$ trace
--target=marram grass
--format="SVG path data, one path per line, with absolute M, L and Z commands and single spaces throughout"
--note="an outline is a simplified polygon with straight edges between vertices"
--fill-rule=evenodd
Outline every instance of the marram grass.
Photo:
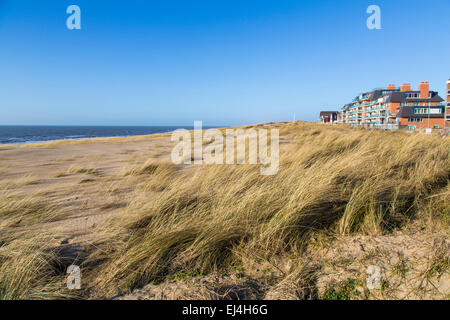
M 206 275 L 210 273 L 237 274 L 244 272 L 261 276 L 258 270 L 267 265 L 273 266 L 280 271 L 278 285 L 286 286 L 309 279 L 313 276 L 302 259 L 303 252 L 310 245 L 312 236 L 316 238 L 324 233 L 337 236 L 358 234 L 375 235 L 386 234 L 406 226 L 413 221 L 438 221 L 441 227 L 449 230 L 449 214 L 450 140 L 423 135 L 301 123 L 289 124 L 271 124 L 280 130 L 280 168 L 275 176 L 261 176 L 259 165 L 227 165 L 175 166 L 167 160 L 149 160 L 144 163 L 125 163 L 123 168 L 105 187 L 105 194 L 117 196 L 121 191 L 120 182 L 143 183 L 132 193 L 127 195 L 127 205 L 111 206 L 121 211 L 120 215 L 96 231 L 98 239 L 88 250 L 89 257 L 82 265 L 84 290 L 81 294 L 85 297 L 108 297 L 185 274 Z M 17 199 L 4 192 L 0 197 L 0 220 L 0 299 L 21 299 L 73 297 L 66 291 L 62 290 L 64 278 L 58 267 L 58 252 L 45 247 L 45 229 L 35 238 L 26 237 L 27 232 L 17 227 L 55 220 L 59 210 L 35 198 Z M 74 166 L 64 174 L 78 174 Z M 126 138 L 116 140 L 126 144 Z

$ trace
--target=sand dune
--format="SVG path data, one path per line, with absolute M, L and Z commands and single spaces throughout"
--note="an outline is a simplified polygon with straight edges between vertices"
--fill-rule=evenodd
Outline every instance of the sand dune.
M 178 299 L 200 298 L 205 299 L 356 299 L 405 298 L 448 299 L 449 295 L 449 208 L 450 140 L 399 132 L 384 132 L 297 122 L 266 125 L 280 130 L 280 170 L 276 175 L 264 177 L 259 174 L 259 165 L 174 165 L 169 158 L 173 145 L 168 134 L 129 138 L 96 139 L 85 141 L 62 141 L 22 146 L 3 146 L 0 151 L 0 299 L 63 298 Z M 81 265 L 83 290 L 67 290 L 65 269 L 71 264 Z M 366 271 L 369 265 L 378 265 L 382 271 L 382 287 L 371 291 L 366 284 Z

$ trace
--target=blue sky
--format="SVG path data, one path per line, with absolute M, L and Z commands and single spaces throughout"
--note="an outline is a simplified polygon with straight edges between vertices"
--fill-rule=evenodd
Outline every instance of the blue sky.
M 52 1 L 0 0 L 0 124 L 49 125 L 192 125 L 194 120 L 203 120 L 204 125 L 234 125 L 272 121 L 291 120 L 295 111 L 297 119 L 311 121 L 316 119 L 320 110 L 338 109 L 360 92 L 391 83 L 411 82 L 415 89 L 421 81 L 430 80 L 432 90 L 438 90 L 443 96 L 445 83 L 450 76 L 450 0 L 418 1 L 413 0 L 379 1 L 342 0 L 338 1 L 254 1 L 236 0 L 178 1 L 171 0 L 149 1 L 56 0 Z M 66 9 L 71 3 L 81 7 L 82 30 L 66 29 Z M 368 30 L 366 26 L 366 8 L 372 4 L 380 5 L 382 30 Z

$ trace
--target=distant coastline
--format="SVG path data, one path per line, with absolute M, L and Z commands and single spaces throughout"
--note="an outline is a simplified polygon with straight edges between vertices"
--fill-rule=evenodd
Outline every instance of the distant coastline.
M 193 126 L 37 126 L 15 125 L 0 125 L 0 145 L 15 145 L 30 144 L 63 140 L 79 140 L 97 138 L 111 138 L 116 137 L 118 138 L 142 136 L 153 134 L 171 132 L 177 129 L 193 129 Z

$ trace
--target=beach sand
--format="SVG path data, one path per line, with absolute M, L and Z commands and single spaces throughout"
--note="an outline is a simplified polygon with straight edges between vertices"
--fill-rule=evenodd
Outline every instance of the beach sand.
M 127 169 L 144 163 L 149 160 L 165 162 L 170 160 L 171 143 L 169 134 L 156 134 L 151 136 L 123 138 L 105 138 L 76 141 L 58 141 L 36 144 L 4 147 L 0 149 L 0 194 L 7 197 L 29 199 L 39 202 L 44 202 L 47 206 L 60 208 L 58 215 L 53 221 L 20 226 L 26 230 L 32 229 L 59 235 L 55 240 L 55 246 L 60 242 L 80 247 L 95 238 L 94 228 L 100 224 L 107 218 L 113 216 L 126 206 L 136 187 L 146 181 L 124 176 Z

